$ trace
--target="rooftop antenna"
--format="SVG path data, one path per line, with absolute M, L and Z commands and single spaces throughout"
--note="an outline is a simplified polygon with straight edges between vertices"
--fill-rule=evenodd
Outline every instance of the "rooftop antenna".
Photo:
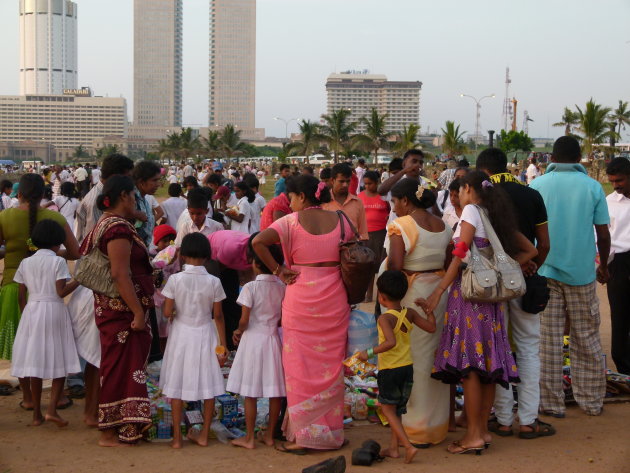
M 509 67 L 506 67 L 505 86 L 505 93 L 503 107 L 502 115 L 503 129 L 507 131 L 508 129 L 508 124 L 512 119 L 512 104 L 510 98 L 510 86 L 511 82 L 509 70 Z

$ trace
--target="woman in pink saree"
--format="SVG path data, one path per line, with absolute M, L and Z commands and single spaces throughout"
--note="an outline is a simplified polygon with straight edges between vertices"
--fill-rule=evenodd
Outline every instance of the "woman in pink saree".
M 288 442 L 277 447 L 280 451 L 301 454 L 307 449 L 324 450 L 338 449 L 344 445 L 343 422 L 343 405 L 344 391 L 342 363 L 345 353 L 350 309 L 341 277 L 339 262 L 340 223 L 337 213 L 322 210 L 321 204 L 330 201 L 330 192 L 326 186 L 311 175 L 302 175 L 292 180 L 289 191 L 293 213 L 276 221 L 252 240 L 254 250 L 265 264 L 288 285 L 282 307 L 283 355 L 288 407 L 283 429 Z M 268 251 L 268 246 L 282 243 L 286 265 L 278 265 Z M 348 228 L 344 234 L 351 234 Z

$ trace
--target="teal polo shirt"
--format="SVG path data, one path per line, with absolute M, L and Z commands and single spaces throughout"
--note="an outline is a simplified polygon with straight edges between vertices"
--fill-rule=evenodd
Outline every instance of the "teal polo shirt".
M 549 254 L 539 273 L 544 276 L 572 286 L 591 284 L 596 278 L 595 256 L 596 252 L 594 225 L 608 225 L 610 220 L 605 195 L 601 184 L 589 177 L 585 168 L 579 163 L 553 163 L 548 166 L 545 174 L 533 180 L 530 186 L 542 195 L 548 213 L 548 225 L 551 247 Z

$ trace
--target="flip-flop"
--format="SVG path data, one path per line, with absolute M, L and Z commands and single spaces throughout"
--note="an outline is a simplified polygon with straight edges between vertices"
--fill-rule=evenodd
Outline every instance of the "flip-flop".
M 72 399 L 68 399 L 68 402 L 61 405 L 59 405 L 55 408 L 58 410 L 64 410 L 70 407 L 74 404 Z
M 0 396 L 9 396 L 13 394 L 14 391 L 15 393 L 15 388 L 5 384 L 0 384 Z
M 307 454 L 307 450 L 303 448 L 293 449 L 289 449 L 287 448 L 285 443 L 284 442 L 274 448 L 276 449 L 276 450 L 283 453 L 288 453 L 300 456 L 306 455 Z
M 32 407 L 25 407 L 24 405 L 24 401 L 20 401 L 19 406 L 21 408 L 24 410 L 28 411 L 32 411 L 35 409 Z

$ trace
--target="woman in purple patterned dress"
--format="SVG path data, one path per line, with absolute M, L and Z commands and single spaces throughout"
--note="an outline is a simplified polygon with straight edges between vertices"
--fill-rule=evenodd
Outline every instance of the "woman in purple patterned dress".
M 461 274 L 460 267 L 473 240 L 478 249 L 485 248 L 490 245 L 477 206 L 484 208 L 506 252 L 526 269 L 529 263 L 537 254 L 536 248 L 519 232 L 510 200 L 503 190 L 492 185 L 485 173 L 475 171 L 460 179 L 460 200 L 463 210 L 458 227 L 454 235 L 455 247 L 452 261 L 443 279 L 427 300 L 418 300 L 426 311 L 431 311 L 436 307 L 443 292 L 450 288 L 442 335 L 436 354 L 432 377 L 453 385 L 463 379 L 465 404 L 468 426 L 464 437 L 448 446 L 448 452 L 456 454 L 474 452 L 478 454 L 490 443 L 491 437 L 487 429 L 487 421 L 493 404 L 496 384 L 509 389 L 509 383 L 519 382 L 516 364 L 507 338 L 502 303 L 481 303 L 465 300 L 461 293 Z

